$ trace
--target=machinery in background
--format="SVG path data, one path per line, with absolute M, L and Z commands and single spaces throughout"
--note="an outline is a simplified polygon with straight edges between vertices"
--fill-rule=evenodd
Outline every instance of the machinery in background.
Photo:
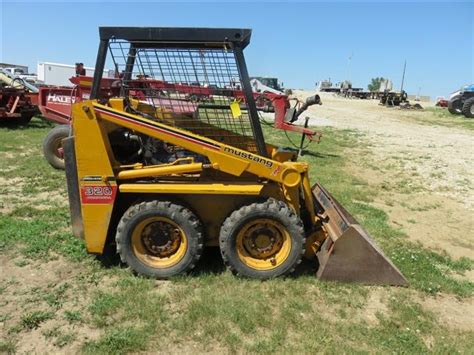
M 435 102 L 435 106 L 443 108 L 447 108 L 449 100 L 447 99 L 443 96 L 440 96 L 436 98 Z
M 405 91 L 397 92 L 389 91 L 391 92 L 384 92 L 380 94 L 380 104 L 388 107 L 399 106 L 404 103 L 408 103 L 408 96 L 406 92 Z
M 1 69 L 5 75 L 5 73 L 6 73 L 16 78 L 22 79 L 24 82 L 28 83 L 33 84 L 37 81 L 37 77 L 36 74 L 32 74 L 27 72 L 28 71 L 23 68 L 23 66 L 15 66 L 11 67 L 2 67 Z
M 368 99 L 373 98 L 373 93 L 366 91 L 362 88 L 357 88 L 352 86 L 352 81 L 346 80 L 337 83 L 333 86 L 332 82 L 330 80 L 323 80 L 316 83 L 317 90 L 321 92 L 333 93 L 341 96 L 346 98 L 363 99 Z
M 269 88 L 272 90 L 278 91 L 280 93 L 285 93 L 285 88 L 284 90 L 283 83 L 278 82 L 278 78 L 270 77 L 250 77 L 250 81 L 258 81 L 261 86 L 266 86 L 264 87 Z M 254 91 L 259 92 L 259 91 L 254 90 Z
M 270 86 L 263 84 L 259 79 L 255 78 L 251 79 L 250 80 L 253 92 L 260 93 L 271 93 L 279 95 L 283 95 L 284 93 L 278 85 L 274 85 Z M 276 90 L 275 86 L 276 87 L 278 88 Z
M 474 83 L 463 87 L 462 89 L 455 92 L 451 94 L 448 103 L 448 110 L 451 114 L 458 115 L 463 114 L 467 118 L 474 118 Z
M 108 247 L 115 248 L 124 263 L 139 274 L 155 278 L 167 278 L 192 270 L 201 257 L 204 247 L 217 246 L 227 267 L 235 274 L 251 278 L 266 279 L 292 273 L 305 255 L 318 266 L 317 276 L 322 279 L 375 284 L 405 285 L 407 281 L 354 218 L 317 182 L 311 189 L 308 163 L 297 161 L 297 152 L 265 143 L 255 100 L 259 94 L 252 91 L 243 51 L 250 42 L 251 29 L 151 28 L 101 27 L 96 68 L 89 99 L 72 104 L 72 135 L 63 141 L 73 234 L 84 239 L 88 253 L 103 254 Z M 275 114 L 290 125 L 308 106 L 320 103 L 319 96 L 313 96 L 297 107 L 290 107 L 284 95 L 273 94 Z M 102 72 L 108 57 L 123 74 L 112 87 L 119 94 L 109 96 L 102 85 Z M 192 84 L 207 82 L 207 87 Z
M 341 89 L 341 83 L 337 83 L 336 85 L 333 85 L 330 78 L 328 80 L 324 80 L 317 82 L 316 83 L 316 90 L 320 92 L 336 93 L 340 93 Z
M 72 104 L 89 98 L 93 78 L 89 76 L 76 76 L 69 79 L 72 86 L 44 86 L 39 89 L 38 107 L 44 117 L 48 120 L 59 124 L 48 133 L 43 142 L 43 154 L 50 165 L 57 169 L 64 169 L 64 158 L 61 140 L 68 136 Z M 306 140 L 310 142 L 320 140 L 320 133 L 308 128 L 308 120 L 303 127 L 295 124 L 303 111 L 300 107 L 307 107 L 308 103 L 301 102 L 296 99 L 291 99 L 281 92 L 262 84 L 258 79 L 251 79 L 251 84 L 256 106 L 259 111 L 275 113 L 274 126 L 276 128 L 301 134 L 300 151 L 304 145 Z M 233 79 L 221 89 L 215 84 L 202 84 L 198 82 L 172 84 L 144 77 L 138 74 L 130 84 L 134 86 L 133 96 L 138 99 L 143 99 L 145 91 L 149 88 L 159 91 L 165 91 L 171 87 L 182 93 L 193 102 L 212 101 L 223 92 L 233 90 L 237 102 L 242 101 L 244 96 L 243 91 L 235 84 Z M 108 97 L 117 97 L 120 93 L 120 79 L 117 74 L 117 78 L 106 77 L 101 79 L 101 93 Z M 287 111 L 292 101 L 294 107 Z
M 0 122 L 17 123 L 15 124 L 27 125 L 33 116 L 39 113 L 37 105 L 38 93 L 38 89 L 20 77 L 18 77 L 7 70 L 2 68 L 0 71 Z

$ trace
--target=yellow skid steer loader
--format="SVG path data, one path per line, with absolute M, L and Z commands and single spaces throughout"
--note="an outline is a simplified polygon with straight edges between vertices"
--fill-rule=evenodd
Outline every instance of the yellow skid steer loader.
M 265 279 L 288 274 L 295 270 L 304 255 L 319 262 L 318 277 L 327 280 L 354 281 L 373 284 L 405 285 L 406 281 L 400 272 L 381 252 L 372 239 L 343 207 L 319 183 L 311 187 L 308 175 L 308 164 L 296 161 L 298 152 L 265 144 L 258 114 L 262 94 L 253 93 L 242 51 L 250 42 L 251 30 L 245 29 L 101 27 L 99 48 L 90 99 L 74 104 L 72 111 L 72 135 L 63 141 L 73 233 L 83 239 L 89 253 L 102 254 L 107 245 L 114 244 L 123 262 L 139 274 L 157 278 L 167 278 L 191 270 L 197 263 L 205 246 L 218 246 L 225 264 L 237 275 Z M 321 102 L 317 96 L 309 98 L 299 109 L 291 108 L 287 96 L 272 94 L 263 99 L 274 103 L 276 115 L 291 125 L 307 106 Z M 116 79 L 112 85 L 105 85 L 102 76 L 107 58 L 114 66 Z

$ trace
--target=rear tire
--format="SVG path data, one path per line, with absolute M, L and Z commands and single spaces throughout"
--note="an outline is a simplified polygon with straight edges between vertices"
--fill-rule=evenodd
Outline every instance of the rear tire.
M 266 201 L 251 204 L 234 211 L 224 222 L 221 228 L 219 239 L 221 254 L 225 263 L 233 273 L 242 276 L 260 279 L 268 279 L 291 273 L 301 261 L 304 252 L 305 240 L 303 224 L 300 218 L 283 202 L 271 198 Z
M 463 115 L 468 118 L 474 118 L 474 97 L 473 97 L 466 100 L 463 105 L 462 110 Z
M 462 112 L 462 96 L 460 95 L 456 95 L 448 101 L 448 110 L 451 114 L 456 115 L 461 114 Z
M 43 142 L 43 153 L 45 158 L 52 167 L 56 169 L 64 170 L 65 168 L 64 157 L 61 155 L 59 150 L 62 149 L 62 139 L 67 138 L 70 132 L 70 125 L 61 125 L 54 128 L 48 133 Z
M 184 207 L 167 201 L 158 201 L 154 200 L 139 203 L 129 207 L 122 217 L 117 228 L 116 239 L 117 251 L 122 261 L 138 274 L 154 278 L 165 279 L 190 271 L 201 257 L 203 246 L 203 239 L 200 221 L 191 211 Z

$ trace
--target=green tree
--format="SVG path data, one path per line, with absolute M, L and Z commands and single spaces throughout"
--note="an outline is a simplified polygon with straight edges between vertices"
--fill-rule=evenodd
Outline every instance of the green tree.
M 370 83 L 368 85 L 368 90 L 372 92 L 380 90 L 381 82 L 385 80 L 383 77 L 375 77 L 377 78 L 372 78 Z

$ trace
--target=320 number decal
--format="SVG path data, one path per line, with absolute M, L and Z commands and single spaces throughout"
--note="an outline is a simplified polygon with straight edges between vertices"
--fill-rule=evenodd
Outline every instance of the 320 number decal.
M 82 185 L 81 188 L 81 199 L 83 204 L 109 204 L 113 203 L 116 194 L 117 186 L 115 185 Z

